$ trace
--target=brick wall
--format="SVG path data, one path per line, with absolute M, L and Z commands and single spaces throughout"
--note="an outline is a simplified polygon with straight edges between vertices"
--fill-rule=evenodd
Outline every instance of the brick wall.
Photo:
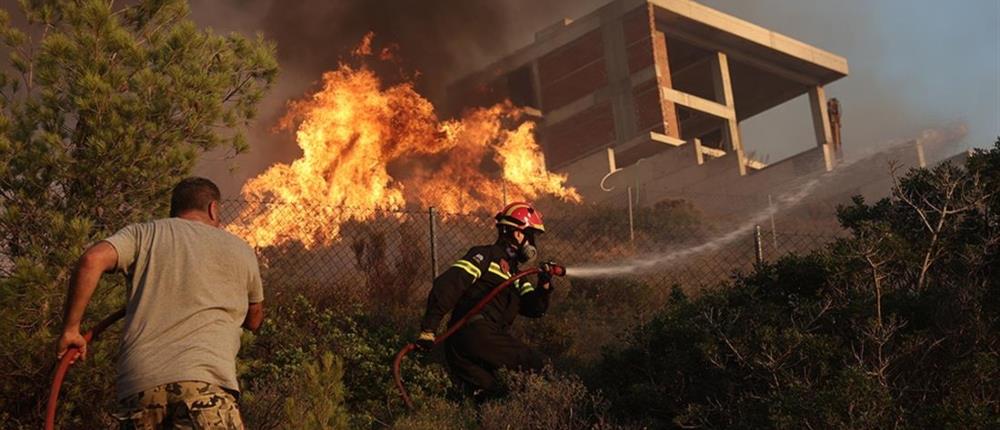
M 560 166 L 607 147 L 622 143 L 651 131 L 679 137 L 677 110 L 672 102 L 661 100 L 658 87 L 671 84 L 666 43 L 663 33 L 656 30 L 652 5 L 645 4 L 620 16 L 622 37 L 605 38 L 609 29 L 606 25 L 589 31 L 561 46 L 537 58 L 538 82 L 543 116 L 558 111 L 557 117 L 565 118 L 556 123 L 547 121 L 537 129 L 550 167 Z M 488 84 L 474 86 L 466 85 L 459 96 L 466 105 L 488 105 L 514 95 L 507 77 L 509 71 L 498 72 Z M 648 156 L 664 149 L 662 144 L 651 143 L 633 148 L 628 154 L 615 154 L 621 165 L 626 165 L 638 158 Z M 648 78 L 645 82 L 633 82 L 631 88 L 610 85 L 609 70 L 623 67 L 632 78 L 641 73 Z M 615 118 L 612 100 L 621 100 L 620 96 L 630 98 L 633 112 L 625 112 L 624 118 Z M 624 52 L 617 51 L 613 57 L 626 63 L 613 65 L 605 54 L 619 44 L 624 41 Z M 631 124 L 618 123 L 616 128 L 616 120 L 635 122 Z M 616 129 L 622 132 L 628 136 L 616 136 Z M 595 104 L 587 107 L 588 100 L 595 100 Z M 611 91 L 625 91 L 625 96 Z
M 614 129 L 614 119 L 610 103 L 604 102 L 581 112 L 565 120 L 544 129 L 543 136 L 546 143 L 546 160 L 549 166 L 557 166 L 608 145 L 615 140 Z
M 539 58 L 538 63 L 542 97 L 542 108 L 546 111 L 552 111 L 608 85 L 607 70 L 604 55 L 604 46 L 600 29 L 597 29 Z

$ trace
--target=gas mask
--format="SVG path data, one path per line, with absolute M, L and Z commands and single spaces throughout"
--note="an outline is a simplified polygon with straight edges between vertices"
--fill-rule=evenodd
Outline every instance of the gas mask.
M 516 244 L 517 253 L 516 256 L 519 262 L 523 264 L 532 262 L 537 257 L 538 251 L 535 245 L 535 232 L 529 229 L 523 231 L 524 237 L 520 244 Z

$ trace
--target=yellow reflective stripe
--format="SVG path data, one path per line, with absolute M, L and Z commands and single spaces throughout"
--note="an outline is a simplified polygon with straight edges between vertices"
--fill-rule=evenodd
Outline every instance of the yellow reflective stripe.
M 491 262 L 488 270 L 492 273 L 495 274 L 505 280 L 509 278 L 511 276 L 508 274 L 504 273 L 502 269 L 497 263 Z
M 481 275 L 480 269 L 473 264 L 465 260 L 458 260 L 452 266 L 463 270 L 468 273 L 474 277 L 474 279 L 478 279 Z
M 522 295 L 526 294 L 535 290 L 534 286 L 529 282 L 525 282 L 520 285 L 520 294 Z

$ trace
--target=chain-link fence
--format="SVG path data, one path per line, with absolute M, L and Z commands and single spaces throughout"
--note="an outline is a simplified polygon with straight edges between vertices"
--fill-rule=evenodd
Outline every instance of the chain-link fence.
M 261 202 L 227 201 L 223 206 L 227 227 L 256 245 L 265 281 L 272 286 L 289 286 L 271 291 L 297 291 L 314 288 L 346 294 L 401 301 L 428 288 L 435 275 L 446 269 L 472 246 L 492 243 L 496 238 L 491 215 L 443 214 L 434 210 L 418 211 L 354 208 L 333 208 L 316 205 L 293 205 Z M 626 214 L 607 214 L 618 209 L 589 209 L 581 208 L 546 214 L 547 232 L 539 240 L 542 259 L 558 261 L 571 269 L 592 265 L 613 266 L 642 261 L 642 268 L 634 273 L 608 275 L 614 277 L 625 277 L 665 288 L 676 285 L 691 289 L 717 284 L 728 279 L 737 271 L 748 272 L 757 261 L 772 260 L 789 253 L 804 253 L 821 247 L 835 239 L 835 234 L 801 233 L 758 228 L 735 231 L 694 222 L 672 222 L 669 216 L 635 227 Z

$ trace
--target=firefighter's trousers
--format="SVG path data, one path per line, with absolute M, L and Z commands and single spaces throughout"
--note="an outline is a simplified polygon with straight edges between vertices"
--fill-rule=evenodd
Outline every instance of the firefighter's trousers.
M 491 392 L 496 390 L 496 372 L 501 368 L 525 371 L 539 371 L 544 366 L 545 358 L 541 353 L 529 347 L 492 322 L 477 317 L 456 333 L 445 342 L 446 359 L 453 374 L 466 389 L 480 389 Z

